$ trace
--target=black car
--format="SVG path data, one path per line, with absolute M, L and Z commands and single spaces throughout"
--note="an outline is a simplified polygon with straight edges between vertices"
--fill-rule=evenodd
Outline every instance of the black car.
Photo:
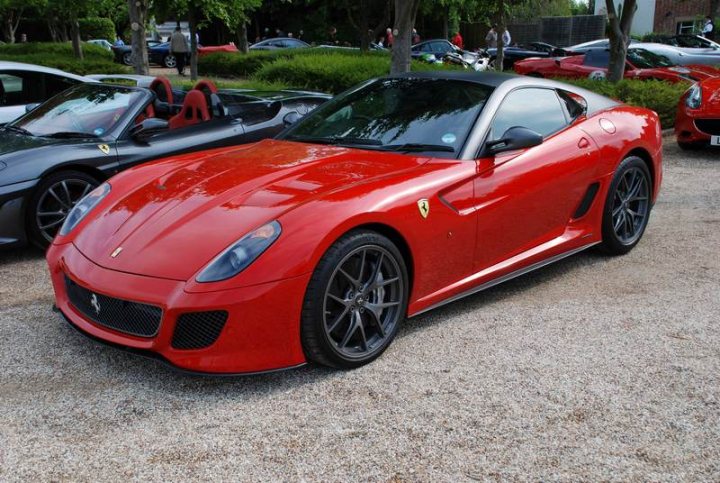
M 274 136 L 287 125 L 329 99 L 325 94 L 297 91 L 264 92 L 248 90 L 217 90 L 211 82 L 202 81 L 188 93 L 171 89 L 165 79 L 145 88 L 94 83 L 78 85 L 50 99 L 0 130 L 0 247 L 25 245 L 28 241 L 39 247 L 45 247 L 51 242 L 70 209 L 84 196 L 103 181 L 118 172 L 144 162 L 166 156 L 251 142 Z
M 507 70 L 511 69 L 516 61 L 534 57 L 547 57 L 551 56 L 562 55 L 561 50 L 550 44 L 542 42 L 532 42 L 527 44 L 514 46 L 504 47 L 503 52 L 503 68 Z M 497 52 L 497 48 L 488 48 L 487 52 L 491 60 L 490 62 L 491 68 L 494 68 Z
M 114 45 L 111 47 L 114 57 L 114 61 L 120 63 L 127 65 L 133 65 L 132 50 L 132 45 L 126 45 L 118 46 Z M 162 42 L 154 40 L 150 40 L 146 42 L 149 54 L 151 48 L 155 47 L 161 44 Z

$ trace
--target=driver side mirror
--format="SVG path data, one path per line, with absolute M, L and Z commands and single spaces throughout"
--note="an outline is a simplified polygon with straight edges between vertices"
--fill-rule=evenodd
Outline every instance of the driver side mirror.
M 25 106 L 25 112 L 28 113 L 37 108 L 40 104 L 41 103 L 30 103 Z
M 165 120 L 157 118 L 148 118 L 131 128 L 130 133 L 131 137 L 136 140 L 143 141 L 158 133 L 163 132 L 169 129 L 169 123 Z
M 524 127 L 517 126 L 507 129 L 500 139 L 486 142 L 486 151 L 491 154 L 495 155 L 503 152 L 533 147 L 542 144 L 543 140 L 543 135 Z
M 293 111 L 286 113 L 283 119 L 283 124 L 286 126 L 290 126 L 294 124 L 300 120 L 301 116 L 298 112 L 294 111 Z

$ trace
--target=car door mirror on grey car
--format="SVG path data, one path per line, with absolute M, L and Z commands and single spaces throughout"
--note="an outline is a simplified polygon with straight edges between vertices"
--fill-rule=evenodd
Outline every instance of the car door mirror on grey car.
M 148 118 L 131 128 L 130 133 L 133 139 L 140 141 L 144 141 L 156 134 L 169 130 L 169 123 L 165 120 L 157 118 Z
M 507 129 L 500 139 L 493 140 L 486 143 L 486 151 L 488 154 L 495 155 L 503 152 L 528 148 L 542 144 L 543 140 L 543 136 L 536 132 L 527 128 L 519 126 L 515 126 Z

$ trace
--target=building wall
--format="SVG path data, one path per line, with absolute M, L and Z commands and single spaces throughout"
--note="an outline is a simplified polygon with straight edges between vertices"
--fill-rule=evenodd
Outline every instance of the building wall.
M 706 16 L 710 9 L 710 0 L 686 0 L 682 1 L 674 0 L 656 0 L 655 14 L 654 31 L 658 33 L 665 33 L 672 34 L 676 33 L 677 23 L 684 21 L 690 21 L 694 20 L 699 16 Z
M 653 32 L 655 19 L 657 18 L 656 13 L 656 2 L 660 3 L 664 0 L 637 0 L 637 10 L 634 15 L 631 30 L 631 34 L 636 35 L 642 35 Z M 602 0 L 595 0 L 595 13 L 599 15 L 607 15 L 606 1 Z M 621 11 L 621 7 L 625 2 L 622 0 L 614 0 L 615 8 L 618 13 Z M 671 4 L 678 3 L 678 0 L 666 2 Z

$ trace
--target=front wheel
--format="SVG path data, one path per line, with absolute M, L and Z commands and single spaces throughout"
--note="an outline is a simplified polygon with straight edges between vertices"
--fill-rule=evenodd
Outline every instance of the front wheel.
M 39 248 L 44 249 L 48 247 L 64 222 L 69 212 L 82 198 L 99 185 L 99 181 L 90 175 L 76 171 L 67 171 L 53 174 L 42 180 L 30 199 L 27 212 L 27 230 L 30 241 Z
M 605 203 L 602 224 L 602 249 L 607 253 L 614 255 L 620 255 L 629 252 L 640 241 L 648 222 L 651 209 L 651 199 L 652 185 L 651 178 L 647 165 L 640 157 L 630 156 L 623 161 L 618 168 L 611 183 Z
M 132 52 L 127 52 L 122 55 L 122 60 L 125 65 L 132 66 L 134 63 L 134 58 Z
M 170 55 L 166 55 L 163 59 L 163 65 L 167 68 L 175 68 L 177 65 L 177 61 L 174 55 L 168 54 Z
M 393 340 L 406 313 L 408 298 L 408 277 L 405 262 L 397 247 L 386 237 L 371 231 L 354 231 L 344 236 L 334 243 L 322 257 L 312 276 L 305 296 L 301 324 L 301 335 L 304 352 L 309 360 L 325 365 L 340 368 L 354 368 L 369 363 L 380 355 Z

